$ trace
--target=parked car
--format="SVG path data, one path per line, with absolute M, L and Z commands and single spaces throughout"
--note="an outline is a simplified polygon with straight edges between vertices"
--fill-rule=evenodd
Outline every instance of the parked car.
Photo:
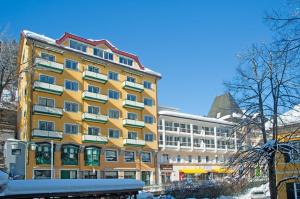
M 267 199 L 268 197 L 266 191 L 262 190 L 254 190 L 256 191 L 251 192 L 251 199 Z

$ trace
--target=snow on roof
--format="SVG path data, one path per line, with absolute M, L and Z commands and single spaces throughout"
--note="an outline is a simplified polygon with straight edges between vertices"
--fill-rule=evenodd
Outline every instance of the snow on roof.
M 102 59 L 100 57 L 92 55 L 93 54 L 89 54 L 85 52 L 84 52 L 71 48 L 67 46 L 61 45 L 56 43 L 56 40 L 43 35 L 38 34 L 27 30 L 23 30 L 23 34 L 27 37 L 38 40 L 44 42 L 48 43 L 49 44 L 58 46 L 62 48 L 68 49 L 68 50 L 83 54 L 94 57 L 98 59 Z M 121 65 L 124 67 L 139 71 L 144 72 L 148 74 L 156 76 L 160 78 L 161 78 L 162 75 L 159 73 L 152 70 L 148 68 L 144 67 L 144 69 L 129 67 L 131 66 Z M 106 40 L 110 44 L 114 47 L 110 42 Z M 89 39 L 87 40 L 94 41 L 90 39 Z M 115 63 L 115 62 L 110 61 L 110 62 Z M 110 60 L 106 60 L 104 61 L 108 61 Z M 131 54 L 130 52 L 129 54 Z
M 212 118 L 196 115 L 184 113 L 177 111 L 162 110 L 158 112 L 160 116 L 161 115 L 171 116 L 178 117 L 182 117 L 182 118 L 198 120 L 202 121 L 218 123 L 223 124 L 230 125 L 234 125 L 234 123 L 226 121 L 222 119 Z
M 31 180 L 7 180 L 7 175 L 0 171 L 0 186 L 5 188 L 1 193 L 0 191 L 0 196 L 11 196 L 33 194 L 41 194 L 62 193 L 97 192 L 107 192 L 133 190 L 142 190 L 144 183 L 140 181 L 132 179 L 53 179 Z

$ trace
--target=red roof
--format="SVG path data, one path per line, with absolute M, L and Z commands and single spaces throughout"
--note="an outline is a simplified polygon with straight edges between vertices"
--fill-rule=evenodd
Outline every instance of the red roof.
M 83 43 L 90 44 L 88 45 L 96 46 L 100 44 L 104 44 L 105 45 L 113 52 L 120 55 L 128 57 L 132 59 L 136 62 L 137 62 L 140 68 L 140 69 L 144 70 L 144 67 L 140 62 L 137 56 L 123 51 L 119 50 L 113 46 L 106 40 L 102 40 L 92 41 L 75 35 L 65 32 L 65 33 L 60 39 L 56 40 L 56 43 L 59 44 L 63 43 L 66 39 L 71 39 L 79 41 Z

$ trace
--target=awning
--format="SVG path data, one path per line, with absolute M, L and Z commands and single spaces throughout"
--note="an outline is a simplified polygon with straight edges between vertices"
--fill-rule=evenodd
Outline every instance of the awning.
M 216 173 L 223 173 L 230 174 L 234 172 L 234 170 L 232 169 L 219 167 L 217 168 L 215 168 L 211 170 L 211 172 Z
M 204 174 L 208 172 L 204 169 L 200 168 L 196 168 L 194 169 L 181 169 L 180 172 L 187 174 Z

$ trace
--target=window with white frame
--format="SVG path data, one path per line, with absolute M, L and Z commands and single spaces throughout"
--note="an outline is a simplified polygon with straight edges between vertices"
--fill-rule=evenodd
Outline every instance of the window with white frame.
M 55 106 L 55 102 L 54 99 L 42 97 L 37 98 L 39 99 L 39 103 L 38 104 L 42 106 L 50 107 L 54 107 Z
M 181 156 L 179 155 L 177 155 L 177 163 L 180 163 L 181 161 Z
M 55 62 L 55 56 L 53 55 L 51 55 L 47 53 L 42 52 L 41 54 L 41 58 L 52 62 Z
M 109 138 L 119 138 L 120 134 L 120 131 L 116 129 L 109 129 L 109 133 L 107 134 L 109 134 Z
M 87 45 L 84 44 L 73 40 L 70 40 L 69 43 L 70 48 L 71 48 L 84 52 L 88 51 L 87 50 Z
M 100 107 L 96 106 L 88 106 L 88 113 L 95 114 L 100 114 Z
M 144 138 L 144 140 L 149 142 L 153 142 L 154 138 L 154 134 L 152 133 L 145 133 Z
M 115 109 L 110 109 L 108 114 L 109 118 L 119 119 L 120 115 L 120 111 Z
M 54 122 L 50 121 L 39 121 L 38 125 L 39 123 L 39 130 L 52 131 L 54 131 Z
M 98 67 L 93 66 L 89 65 L 87 69 L 88 71 L 96 73 L 100 73 L 100 71 Z
M 100 93 L 100 91 L 99 87 L 94 86 L 92 85 L 88 85 L 88 92 L 94 93 L 98 93 L 96 94 Z
M 42 82 L 50 84 L 55 84 L 55 78 L 54 77 L 42 74 L 40 74 L 39 80 Z
M 144 105 L 149 106 L 153 106 L 153 100 L 150 98 L 144 98 Z
M 118 81 L 119 78 L 118 73 L 111 71 L 109 71 L 108 74 L 108 79 L 109 79 L 113 80 Z
M 65 61 L 65 68 L 78 71 L 79 70 L 78 66 L 78 62 L 73 60 L 67 59 Z
M 154 122 L 154 120 L 153 116 L 149 115 L 145 115 L 144 118 L 144 122 L 149 124 L 153 124 Z
M 136 82 L 136 79 L 130 76 L 127 76 L 127 81 L 134 83 Z
M 65 89 L 74 91 L 78 91 L 78 82 L 76 81 L 65 80 Z
M 130 66 L 134 65 L 133 64 L 133 60 L 125 57 L 119 56 L 119 63 Z
M 127 94 L 127 100 L 134 101 L 136 101 L 136 96 L 132 94 Z
M 103 50 L 99 48 L 94 48 L 94 55 L 102 58 L 108 60 L 113 61 L 113 54 L 109 52 Z
M 141 161 L 146 163 L 150 163 L 151 161 L 151 153 L 149 152 L 141 152 Z
M 127 119 L 133 120 L 137 120 L 137 114 L 136 113 L 128 112 L 127 115 Z
M 131 131 L 129 131 L 128 134 L 128 139 L 137 139 L 137 132 Z
M 143 84 L 144 84 L 144 88 L 149 89 L 153 88 L 152 87 L 152 83 L 148 81 L 144 81 Z
M 119 99 L 120 97 L 120 95 L 118 91 L 113 90 L 109 90 L 109 95 L 108 93 L 109 98 L 114 99 Z
M 105 150 L 105 158 L 107 162 L 114 162 L 118 161 L 118 155 L 117 150 L 107 150 L 109 149 Z
M 76 124 L 72 124 L 66 123 L 64 125 L 64 133 L 69 134 L 78 134 L 79 128 L 80 127 Z
M 65 100 L 64 105 L 64 111 L 69 112 L 78 112 L 79 110 L 79 105 L 77 103 L 73 102 L 66 102 Z
M 126 162 L 135 162 L 135 152 L 131 151 L 125 151 L 124 155 L 125 161 Z
M 89 126 L 88 129 L 88 135 L 93 135 L 98 136 L 100 133 L 100 128 L 99 127 Z

